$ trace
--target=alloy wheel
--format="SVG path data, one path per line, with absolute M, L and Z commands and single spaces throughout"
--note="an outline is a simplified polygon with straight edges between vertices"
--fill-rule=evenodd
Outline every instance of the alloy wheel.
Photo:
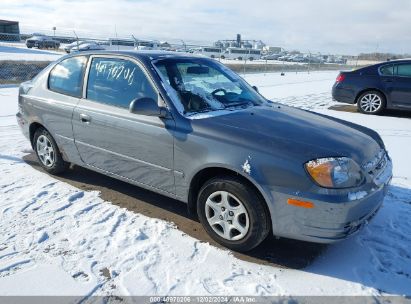
M 360 106 L 363 111 L 367 113 L 375 113 L 380 110 L 383 104 L 381 97 L 376 94 L 372 93 L 370 93 L 363 96 L 360 101 Z
M 41 162 L 47 167 L 51 167 L 54 165 L 55 161 L 55 153 L 53 147 L 53 146 L 48 138 L 44 135 L 40 135 L 38 138 L 36 143 L 37 153 Z
M 234 241 L 244 238 L 248 232 L 250 223 L 248 213 L 243 203 L 236 197 L 232 194 L 226 191 L 216 191 L 207 198 L 205 205 L 205 212 L 206 218 L 209 224 L 214 231 L 216 233 L 221 237 L 227 240 Z

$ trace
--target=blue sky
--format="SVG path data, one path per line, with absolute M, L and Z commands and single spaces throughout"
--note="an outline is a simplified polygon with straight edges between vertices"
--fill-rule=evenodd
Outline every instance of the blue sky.
M 53 26 L 57 26 L 57 32 L 70 33 L 75 29 L 77 33 L 98 36 L 115 36 L 115 29 L 118 35 L 126 37 L 133 35 L 143 38 L 156 38 L 161 40 L 180 39 L 201 43 L 223 39 L 234 38 L 236 33 L 241 33 L 244 38 L 253 39 L 260 39 L 270 45 L 304 51 L 345 54 L 355 54 L 361 52 L 384 52 L 411 53 L 411 15 L 411 0 L 356 0 L 337 1 L 333 0 L 254 0 L 250 1 L 236 0 L 123 0 L 61 0 L 45 1 L 23 0 L 2 0 L 0 19 L 20 20 L 22 30 L 35 32 L 50 30 Z

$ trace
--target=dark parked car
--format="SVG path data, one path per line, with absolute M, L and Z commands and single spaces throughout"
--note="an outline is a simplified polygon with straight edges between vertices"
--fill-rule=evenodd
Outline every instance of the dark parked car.
M 361 113 L 370 114 L 378 114 L 382 112 L 386 109 L 411 110 L 411 60 L 396 60 L 377 64 L 348 72 L 341 72 L 338 76 L 332 90 L 333 99 L 340 102 L 353 104 L 357 104 L 358 109 Z
M 40 49 L 46 49 L 50 48 L 57 49 L 60 47 L 60 42 L 51 38 L 47 36 L 34 36 L 26 40 L 26 45 L 29 49 L 30 48 L 36 47 Z
M 49 173 L 60 174 L 72 163 L 154 191 L 186 203 L 190 211 L 196 212 L 206 231 L 218 242 L 232 249 L 242 251 L 249 250 L 261 243 L 270 232 L 277 236 L 323 243 L 339 241 L 359 230 L 377 211 L 381 205 L 392 174 L 392 165 L 380 136 L 372 130 L 348 122 L 271 102 L 267 100 L 235 73 L 215 60 L 179 53 L 147 51 L 133 52 L 113 52 L 104 51 L 68 55 L 49 66 L 33 80 L 20 86 L 17 119 L 23 132 L 30 141 L 42 167 Z

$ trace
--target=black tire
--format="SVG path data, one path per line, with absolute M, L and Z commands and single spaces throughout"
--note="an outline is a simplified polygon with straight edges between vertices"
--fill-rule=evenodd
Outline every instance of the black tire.
M 234 177 L 226 176 L 224 177 L 217 177 L 210 180 L 205 183 L 200 190 L 197 201 L 197 213 L 201 223 L 207 232 L 215 241 L 224 246 L 235 251 L 244 252 L 248 251 L 256 247 L 266 238 L 270 231 L 271 223 L 267 209 L 261 197 L 249 186 L 240 179 Z M 218 191 L 225 191 L 239 199 L 245 208 L 248 214 L 249 226 L 247 233 L 241 239 L 232 241 L 222 237 L 216 233 L 207 220 L 206 211 L 206 202 L 208 198 Z
M 61 153 L 54 139 L 46 129 L 42 128 L 38 128 L 35 132 L 33 139 L 33 147 L 40 164 L 42 168 L 46 171 L 51 174 L 57 175 L 62 173 L 67 170 L 70 164 L 63 160 Z M 47 138 L 54 152 L 54 160 L 52 164 L 48 166 L 44 164 L 39 154 L 38 147 L 38 141 L 40 136 L 43 136 Z
M 363 92 L 357 99 L 357 107 L 359 112 L 365 114 L 371 114 L 378 115 L 382 113 L 386 108 L 386 99 L 384 95 L 378 91 L 370 90 L 369 91 Z M 380 105 L 375 111 L 374 109 L 376 108 L 372 108 L 370 104 L 368 109 L 366 100 L 369 96 L 370 99 L 375 98 L 376 98 L 380 100 Z

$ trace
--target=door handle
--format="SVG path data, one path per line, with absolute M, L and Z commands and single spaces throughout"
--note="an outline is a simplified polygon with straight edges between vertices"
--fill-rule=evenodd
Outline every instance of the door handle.
M 390 83 L 394 82 L 393 81 L 392 79 L 383 79 L 383 82 Z
M 91 117 L 88 115 L 84 114 L 80 114 L 80 121 L 84 123 L 89 123 L 91 121 Z

